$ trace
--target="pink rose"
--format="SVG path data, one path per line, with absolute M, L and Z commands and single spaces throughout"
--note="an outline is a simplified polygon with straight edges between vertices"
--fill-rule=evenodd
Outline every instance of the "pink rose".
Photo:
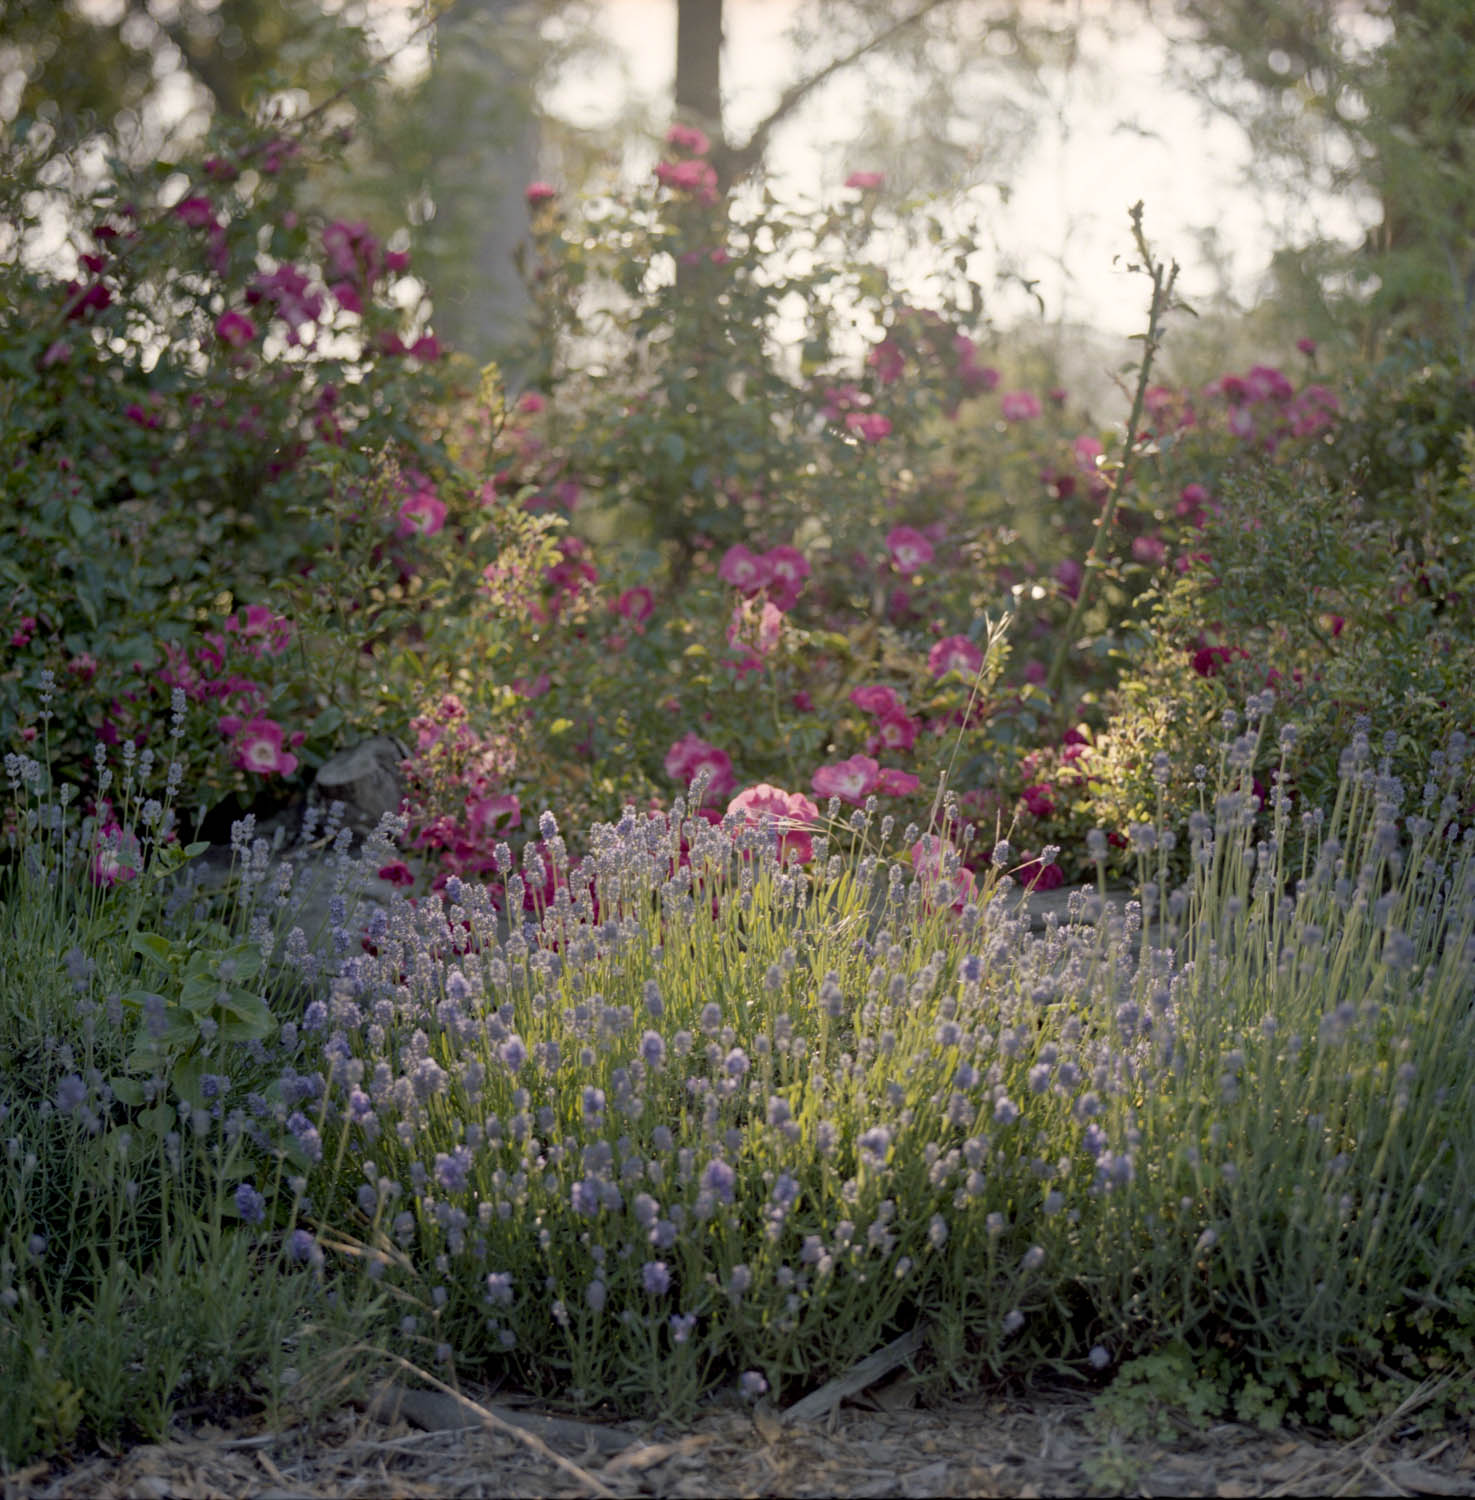
M 850 412 L 845 416 L 844 423 L 846 430 L 866 442 L 879 442 L 892 432 L 892 424 L 889 418 L 879 413 L 871 412 Z
M 727 809 L 728 815 L 741 814 L 749 826 L 760 825 L 766 816 L 772 819 L 774 828 L 781 838 L 780 850 L 781 856 L 793 855 L 799 863 L 808 863 L 813 857 L 812 839 L 807 827 L 819 821 L 819 811 L 816 805 L 801 793 L 788 793 L 765 782 L 741 791 L 730 803 Z
M 756 555 L 740 542 L 728 549 L 718 566 L 718 577 L 747 594 L 755 593 L 769 583 L 773 575 L 773 567 L 768 558 Z
M 413 495 L 402 504 L 399 510 L 399 522 L 396 535 L 403 537 L 414 535 L 430 536 L 440 532 L 444 525 L 448 508 L 437 496 L 428 491 L 421 491 Z
M 816 794 L 822 797 L 834 796 L 855 806 L 861 806 L 869 794 L 877 788 L 879 767 L 875 760 L 865 755 L 855 755 L 846 760 L 821 766 L 813 773 L 811 785 Z
M 664 765 L 667 775 L 684 787 L 689 787 L 699 771 L 705 769 L 711 774 L 704 801 L 716 801 L 730 794 L 736 782 L 729 755 L 690 731 L 671 746 L 665 758 Z
M 191 196 L 183 199 L 174 206 L 174 214 L 192 228 L 214 228 L 216 221 L 213 207 L 208 199 L 201 196 Z
M 918 722 L 903 712 L 883 715 L 878 721 L 875 731 L 868 742 L 867 749 L 873 751 L 885 750 L 896 751 L 910 750 L 915 742 L 919 727 Z
M 1031 420 L 1040 416 L 1042 411 L 1041 403 L 1031 392 L 1019 390 L 1006 393 L 1001 399 L 1000 406 L 1001 414 L 1006 421 L 1015 422 Z
M 867 356 L 866 362 L 876 373 L 878 379 L 885 385 L 893 384 L 902 376 L 905 366 L 905 357 L 900 347 L 893 339 L 887 338 L 873 348 Z
M 914 793 L 920 788 L 920 778 L 913 773 L 895 767 L 881 767 L 878 772 L 876 791 L 885 795 L 906 796 Z
M 877 171 L 854 171 L 846 178 L 845 187 L 865 191 L 873 191 L 878 190 L 883 186 L 885 179 L 884 173 Z
M 911 848 L 910 852 L 913 869 L 922 884 L 925 898 L 952 897 L 948 904 L 959 913 L 974 893 L 974 876 L 963 864 L 959 853 L 950 841 L 925 833 Z M 944 866 L 950 866 L 952 873 L 945 878 L 943 874 Z
M 527 185 L 524 192 L 525 200 L 531 208 L 554 199 L 557 195 L 557 190 L 553 185 L 541 180 L 534 180 Z
M 265 775 L 275 774 L 290 775 L 297 769 L 298 759 L 284 749 L 284 733 L 282 727 L 273 720 L 258 717 L 244 723 L 234 719 L 239 726 L 233 733 L 234 748 L 233 763 L 242 769 Z M 221 720 L 222 728 L 234 716 Z
M 665 139 L 667 144 L 677 149 L 686 151 L 695 156 L 705 156 L 711 149 L 710 139 L 698 128 L 678 122 L 672 125 L 667 132 Z
M 941 678 L 956 671 L 966 677 L 972 677 L 983 664 L 984 658 L 982 650 L 964 635 L 953 635 L 940 640 L 931 648 L 928 658 L 929 671 L 934 678 Z
M 849 701 L 863 711 L 880 716 L 906 714 L 903 702 L 894 689 L 888 686 L 874 684 L 855 687 L 849 695 Z
M 217 319 L 215 326 L 215 332 L 218 339 L 229 347 L 238 350 L 247 346 L 254 340 L 257 331 L 251 319 L 238 311 L 228 310 Z
M 639 586 L 622 592 L 616 601 L 615 608 L 618 614 L 638 627 L 652 614 L 654 607 L 654 597 L 650 588 Z
M 915 574 L 932 562 L 934 555 L 934 549 L 930 541 L 920 532 L 910 526 L 897 526 L 886 535 L 886 545 L 896 568 L 904 574 Z

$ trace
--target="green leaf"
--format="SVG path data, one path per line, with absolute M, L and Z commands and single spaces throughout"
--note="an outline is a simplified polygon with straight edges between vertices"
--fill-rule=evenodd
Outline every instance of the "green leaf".
M 72 502 L 68 507 L 68 521 L 75 536 L 80 540 L 85 541 L 90 537 L 95 527 L 96 519 L 91 506 L 84 501 L 78 500 Z
M 109 1086 L 115 1096 L 128 1107 L 139 1108 L 144 1104 L 144 1092 L 142 1084 L 136 1080 L 125 1078 L 121 1076 L 115 1076 L 109 1079 Z
M 156 933 L 134 933 L 132 940 L 132 950 L 138 955 L 168 970 L 174 957 L 174 949 L 167 939 Z

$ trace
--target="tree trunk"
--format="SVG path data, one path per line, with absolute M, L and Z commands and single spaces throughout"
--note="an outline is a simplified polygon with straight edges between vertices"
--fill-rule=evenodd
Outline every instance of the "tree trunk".
M 520 335 L 530 305 L 513 258 L 530 233 L 524 191 L 535 172 L 538 132 L 530 98 L 505 45 L 514 0 L 459 0 L 438 23 L 436 57 L 429 89 L 432 160 L 427 182 L 436 213 L 423 232 L 425 271 L 434 303 L 436 327 L 457 347 L 481 362 L 492 358 Z
M 678 116 L 705 131 L 719 152 L 724 145 L 721 81 L 721 51 L 723 43 L 723 0 L 677 0 L 677 35 L 675 89 L 675 105 Z

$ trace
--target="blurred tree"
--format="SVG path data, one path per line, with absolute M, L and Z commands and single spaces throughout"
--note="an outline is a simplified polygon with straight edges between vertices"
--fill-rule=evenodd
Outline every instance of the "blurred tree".
M 1190 47 L 1179 59 L 1207 96 L 1246 126 L 1261 171 L 1278 162 L 1304 181 L 1319 179 L 1333 190 L 1370 193 L 1381 207 L 1381 221 L 1351 255 L 1319 244 L 1285 248 L 1273 271 L 1280 288 L 1315 297 L 1328 321 L 1351 317 L 1368 354 L 1390 336 L 1453 338 L 1468 361 L 1475 332 L 1475 5 L 1469 0 L 1181 0 L 1174 14 L 1187 21 Z

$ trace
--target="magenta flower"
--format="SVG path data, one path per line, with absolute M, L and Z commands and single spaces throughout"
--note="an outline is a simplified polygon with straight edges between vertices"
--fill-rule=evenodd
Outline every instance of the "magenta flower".
M 883 795 L 904 796 L 914 794 L 920 788 L 920 778 L 915 774 L 895 767 L 880 767 L 878 773 L 875 790 Z
M 780 641 L 783 613 L 771 600 L 765 599 L 760 608 L 756 599 L 744 599 L 734 603 L 727 631 L 727 644 L 754 652 L 760 660 L 772 654 Z
M 98 832 L 94 842 L 93 853 L 89 868 L 89 878 L 94 885 L 108 887 L 129 882 L 136 878 L 142 862 L 140 846 L 134 834 L 124 832 L 113 817 L 109 815 L 107 822 Z
M 400 506 L 397 536 L 406 537 L 418 534 L 424 536 L 434 535 L 443 529 L 447 513 L 447 507 L 437 496 L 427 489 L 414 494 Z
M 208 199 L 202 196 L 189 196 L 177 203 L 173 211 L 183 222 L 193 228 L 214 228 L 216 223 L 213 206 Z
M 982 650 L 964 635 L 953 635 L 940 640 L 931 648 L 928 658 L 929 671 L 934 678 L 941 678 L 955 672 L 971 678 L 982 666 L 984 658 Z
M 960 911 L 974 893 L 974 878 L 972 872 L 962 865 L 959 853 L 951 842 L 930 834 L 925 834 L 911 847 L 910 854 L 913 868 L 922 883 L 925 896 L 936 897 L 944 877 L 942 872 L 945 864 L 952 867 L 950 893 L 952 898 L 949 903 L 955 911 Z
M 654 609 L 654 596 L 649 588 L 641 586 L 622 591 L 615 603 L 615 611 L 638 628 L 649 618 Z
M 775 603 L 782 609 L 789 610 L 797 599 L 805 581 L 811 575 L 811 567 L 801 551 L 789 545 L 779 545 L 770 549 L 760 560 L 768 566 L 771 576 L 770 592 Z
M 878 442 L 890 434 L 892 427 L 890 419 L 879 413 L 871 412 L 850 412 L 845 416 L 844 423 L 846 430 L 866 442 Z
M 377 869 L 377 877 L 396 887 L 405 888 L 413 886 L 415 878 L 408 865 L 403 860 L 395 860 Z
M 1040 819 L 1049 819 L 1056 809 L 1053 795 L 1054 789 L 1049 783 L 1036 783 L 1023 788 L 1021 796 L 1029 813 L 1034 817 Z
M 380 243 L 367 224 L 361 221 L 334 221 L 326 226 L 322 233 L 322 247 L 329 270 L 334 279 L 367 285 L 377 278 L 383 267 L 383 257 Z
M 769 583 L 773 576 L 773 566 L 768 557 L 756 555 L 744 545 L 740 543 L 729 548 L 718 565 L 718 576 L 746 594 L 755 593 Z
M 215 331 L 217 338 L 231 348 L 238 350 L 247 346 L 254 340 L 257 331 L 251 319 L 238 311 L 228 310 L 216 320 Z
M 689 732 L 670 747 L 664 761 L 665 773 L 684 787 L 689 786 L 700 770 L 706 769 L 711 775 L 704 800 L 719 801 L 731 793 L 736 783 L 730 756 L 724 751 L 702 739 L 693 732 Z
M 741 814 L 749 825 L 758 826 L 767 815 L 781 836 L 781 852 L 786 855 L 792 853 L 799 863 L 808 863 L 813 857 L 812 839 L 806 828 L 818 821 L 819 815 L 817 806 L 801 793 L 789 793 L 765 782 L 745 789 L 730 802 L 727 809 L 728 815 Z
M 920 532 L 910 526 L 897 526 L 888 533 L 885 540 L 893 562 L 900 572 L 910 575 L 918 572 L 934 559 L 934 549 L 930 541 Z
M 822 797 L 835 796 L 855 806 L 861 806 L 869 794 L 877 788 L 880 768 L 873 758 L 863 755 L 855 755 L 846 760 L 821 766 L 813 773 L 811 785 L 816 794 Z
M 474 796 L 468 799 L 466 806 L 468 832 L 475 843 L 484 844 L 495 838 L 505 835 L 521 826 L 522 814 L 519 799 L 515 794 L 503 793 L 491 796 Z
M 1132 542 L 1132 554 L 1135 560 L 1153 566 L 1161 565 L 1166 560 L 1166 545 L 1158 536 L 1141 535 L 1134 538 Z
M 701 203 L 714 204 L 717 200 L 717 176 L 715 168 L 708 162 L 699 158 L 692 158 L 676 162 L 659 162 L 654 172 L 661 184 L 671 190 L 692 193 Z
M 230 734 L 233 740 L 233 762 L 237 767 L 263 775 L 275 774 L 290 775 L 297 769 L 298 759 L 284 748 L 284 730 L 274 720 L 258 717 L 243 723 L 237 716 L 227 716 L 220 721 L 221 731 Z
M 524 191 L 525 200 L 530 207 L 535 207 L 556 197 L 558 192 L 553 185 L 541 180 L 534 180 L 527 185 Z
M 264 652 L 279 656 L 290 644 L 293 628 L 292 622 L 284 616 L 277 615 L 266 605 L 250 605 L 226 620 L 225 629 L 228 634 L 238 634 L 252 655 L 259 656 Z
M 902 700 L 892 687 L 874 684 L 855 687 L 849 695 L 849 701 L 863 711 L 881 716 L 906 714 Z
M 874 733 L 868 742 L 867 749 L 874 752 L 910 750 L 915 743 L 919 726 L 916 720 L 903 713 L 887 713 L 879 719 Z
M 677 149 L 686 151 L 695 156 L 705 156 L 711 150 L 711 143 L 706 134 L 696 127 L 677 122 L 673 124 L 666 133 L 665 139 L 667 144 Z
M 1038 858 L 1030 858 L 1008 873 L 1026 889 L 1044 891 L 1057 889 L 1065 884 L 1065 875 L 1057 863 L 1043 864 Z
M 865 191 L 873 191 L 878 190 L 883 186 L 885 179 L 885 174 L 878 171 L 867 171 L 860 170 L 850 173 L 845 182 L 845 187 Z
M 1081 583 L 1084 576 L 1084 569 L 1081 563 L 1073 559 L 1068 558 L 1062 560 L 1055 568 L 1054 575 L 1061 588 L 1062 593 L 1069 598 L 1074 599 L 1078 596 Z
M 1006 421 L 1015 422 L 1031 420 L 1040 416 L 1042 411 L 1041 403 L 1031 392 L 1019 390 L 1006 393 L 1001 399 L 1000 406 L 1001 414 Z
M 882 384 L 889 385 L 900 379 L 904 371 L 905 361 L 903 352 L 900 347 L 894 340 L 887 338 L 873 348 L 867 356 L 866 362 L 875 372 Z

